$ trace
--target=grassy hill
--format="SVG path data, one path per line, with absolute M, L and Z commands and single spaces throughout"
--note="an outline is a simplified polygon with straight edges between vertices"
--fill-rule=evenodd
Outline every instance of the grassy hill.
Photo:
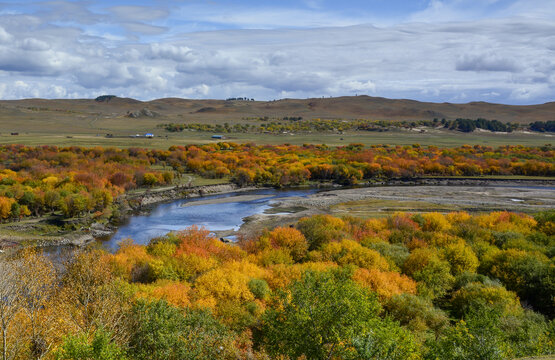
M 477 102 L 462 104 L 420 102 L 411 100 L 396 100 L 374 97 L 358 96 L 353 97 L 299 99 L 286 99 L 274 101 L 250 101 L 196 100 L 169 98 L 146 101 L 115 97 L 98 101 L 91 99 L 61 100 L 32 99 L 0 101 L 0 141 L 7 143 L 46 144 L 59 144 L 166 147 L 172 144 L 193 143 L 203 143 L 211 141 L 209 134 L 186 132 L 175 134 L 168 133 L 156 126 L 165 123 L 257 123 L 251 118 L 266 117 L 277 120 L 286 117 L 293 117 L 352 120 L 357 119 L 396 121 L 408 121 L 481 117 L 522 124 L 555 119 L 555 102 L 538 105 L 517 106 Z M 337 145 L 350 142 L 404 144 L 419 143 L 447 146 L 468 143 L 544 145 L 551 142 L 550 136 L 543 134 L 511 134 L 507 135 L 483 133 L 464 134 L 438 130 L 424 134 L 402 131 L 390 131 L 385 133 L 307 134 L 287 137 L 257 134 L 233 134 L 228 138 L 233 141 L 252 141 L 262 143 L 294 143 L 313 142 Z M 116 138 L 146 132 L 152 132 L 161 137 L 152 140 Z M 106 134 L 116 135 L 115 139 L 105 139 Z M 14 132 L 20 134 L 16 136 L 9 135 Z

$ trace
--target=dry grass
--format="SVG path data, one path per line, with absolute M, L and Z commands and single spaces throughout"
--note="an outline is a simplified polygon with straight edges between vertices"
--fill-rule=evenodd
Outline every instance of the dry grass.
M 410 145 L 416 143 L 423 145 L 434 145 L 442 147 L 453 147 L 468 144 L 486 144 L 492 146 L 515 144 L 530 146 L 540 146 L 551 143 L 553 138 L 542 134 L 522 134 L 518 133 L 505 135 L 481 133 L 471 134 L 465 134 L 449 131 L 440 131 L 422 134 L 403 131 L 390 131 L 381 133 L 369 133 L 355 132 L 343 134 L 318 133 L 287 135 L 257 134 L 229 134 L 224 141 L 228 141 L 241 143 L 252 142 L 259 144 L 282 144 L 286 143 L 301 145 L 305 143 L 320 144 L 326 144 L 330 146 L 340 146 L 352 143 L 362 143 L 366 145 L 380 144 L 401 145 Z M 157 135 L 154 139 L 134 138 L 127 136 L 108 138 L 104 136 L 106 132 L 116 132 L 111 129 L 103 129 L 104 133 L 97 130 L 96 134 L 75 132 L 80 130 L 62 125 L 57 131 L 49 132 L 20 131 L 18 136 L 12 136 L 2 130 L 0 134 L 0 143 L 7 144 L 76 146 L 133 147 L 156 148 L 166 149 L 173 145 L 202 144 L 223 141 L 211 139 L 212 133 L 195 132 L 167 133 L 160 129 L 145 127 L 141 128 L 133 127 L 133 131 L 127 130 L 129 134 L 152 132 Z M 58 128 L 52 121 L 49 126 L 43 127 Z M 121 134 L 126 130 L 118 130 Z M 0 121 L 3 127 L 7 126 Z
M 207 100 L 163 99 L 146 102 L 120 98 L 100 103 L 93 100 L 54 100 L 32 99 L 13 101 L 0 101 L 0 142 L 5 143 L 20 143 L 28 145 L 52 144 L 63 145 L 166 148 L 172 145 L 214 142 L 210 133 L 195 132 L 169 133 L 156 126 L 165 123 L 246 123 L 259 126 L 260 121 L 244 119 L 265 116 L 277 119 L 286 116 L 301 116 L 306 119 L 319 118 L 328 118 L 384 120 L 429 120 L 435 118 L 478 117 L 523 123 L 539 120 L 551 120 L 555 111 L 555 103 L 531 106 L 511 106 L 482 103 L 458 104 L 437 104 L 403 100 L 393 100 L 362 96 L 356 97 L 293 100 L 289 99 L 272 102 L 259 102 Z M 494 146 L 507 144 L 540 145 L 551 143 L 554 137 L 544 134 L 530 134 L 520 133 L 506 134 L 479 132 L 468 134 L 443 130 L 433 130 L 422 133 L 404 130 L 394 130 L 382 133 L 364 132 L 351 132 L 343 134 L 315 133 L 289 135 L 255 134 L 229 134 L 228 141 L 270 144 L 289 143 L 293 144 L 314 143 L 324 143 L 333 147 L 350 143 L 403 145 L 416 143 L 450 147 L 465 144 L 486 144 Z M 156 113 L 155 117 L 143 116 L 134 119 L 125 115 L 129 112 L 141 111 L 144 107 Z M 128 136 L 149 132 L 158 136 L 154 139 L 132 138 Z M 113 134 L 115 138 L 106 138 L 105 134 Z M 16 131 L 19 136 L 11 136 Z

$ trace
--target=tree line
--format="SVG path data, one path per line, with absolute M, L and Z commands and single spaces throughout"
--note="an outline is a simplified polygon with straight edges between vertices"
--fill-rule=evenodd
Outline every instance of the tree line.
M 544 122 L 538 121 L 530 124 L 530 130 L 538 132 L 555 132 L 555 120 L 551 121 L 548 121 Z
M 397 121 L 372 120 L 360 119 L 305 119 L 299 116 L 287 116 L 280 119 L 266 117 L 243 118 L 247 120 L 255 120 L 263 124 L 238 123 L 233 125 L 227 124 L 185 123 L 178 124 L 174 123 L 161 124 L 157 126 L 169 132 L 181 132 L 185 130 L 211 132 L 240 133 L 255 133 L 310 132 L 372 131 L 386 131 L 393 128 L 403 128 L 407 129 L 419 127 L 436 128 L 442 127 L 446 129 L 464 132 L 474 132 L 477 128 L 494 132 L 511 132 L 521 129 L 527 129 L 538 132 L 555 132 L 555 121 L 538 122 L 530 123 L 527 127 L 516 123 L 504 122 L 482 118 L 473 119 L 459 118 L 452 120 L 434 118 L 433 120 Z
M 127 191 L 139 187 L 147 187 L 172 183 L 174 175 L 172 168 L 167 171 L 154 170 L 150 167 L 158 161 L 148 155 L 145 149 L 131 149 L 63 147 L 49 146 L 29 147 L 21 145 L 6 145 L 0 147 L 0 220 L 17 220 L 25 216 L 39 216 L 51 213 L 58 213 L 68 218 L 88 213 L 108 211 L 115 198 Z
M 397 146 L 377 145 L 366 148 L 360 143 L 332 149 L 324 145 L 283 145 L 279 146 L 225 143 L 218 143 L 203 146 L 171 147 L 173 151 L 182 153 L 189 170 L 203 176 L 216 178 L 229 176 L 236 183 L 240 185 L 263 184 L 277 186 L 297 185 L 311 181 L 329 181 L 347 185 L 375 179 L 412 178 L 427 176 L 465 176 L 498 175 L 555 176 L 554 152 L 549 146 L 538 148 L 519 146 L 503 146 L 496 149 L 486 146 L 464 146 L 450 149 L 431 146 L 423 147 L 417 144 L 409 146 Z M 168 164 L 175 164 L 172 159 L 168 159 Z
M 273 146 L 223 142 L 205 145 L 173 146 L 166 150 L 131 148 L 127 149 L 42 146 L 5 145 L 0 147 L 0 220 L 17 220 L 27 216 L 38 216 L 55 213 L 69 218 L 85 214 L 110 215 L 114 201 L 128 190 L 173 184 L 175 178 L 188 171 L 209 178 L 227 178 L 239 185 L 291 186 L 311 182 L 332 182 L 348 185 L 371 180 L 433 176 L 469 176 L 494 175 L 555 176 L 555 151 L 550 147 L 503 146 L 498 148 L 477 145 L 454 148 L 423 147 L 417 144 L 406 146 L 374 145 L 367 149 L 360 143 L 336 148 L 308 144 L 301 146 L 285 145 Z
M 442 119 L 442 123 L 444 127 L 453 130 L 457 130 L 463 132 L 472 132 L 477 129 L 481 129 L 488 130 L 494 132 L 511 132 L 519 128 L 519 124 L 503 123 L 497 120 L 488 120 L 483 118 L 473 119 L 458 118 L 451 121 L 447 121 L 444 119 Z

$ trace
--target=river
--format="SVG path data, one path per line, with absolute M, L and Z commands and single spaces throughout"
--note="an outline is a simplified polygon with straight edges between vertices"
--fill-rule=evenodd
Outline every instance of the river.
M 244 218 L 252 215 L 261 213 L 270 208 L 271 202 L 277 199 L 288 197 L 305 197 L 318 191 L 317 189 L 291 189 L 285 190 L 268 189 L 243 192 L 237 192 L 208 196 L 192 199 L 182 199 L 167 203 L 160 204 L 154 207 L 148 215 L 140 215 L 132 216 L 118 228 L 116 232 L 108 239 L 103 241 L 103 246 L 112 251 L 116 250 L 120 242 L 124 239 L 130 238 L 139 244 L 147 244 L 152 238 L 164 235 L 169 232 L 182 230 L 193 225 L 203 226 L 211 231 L 238 230 L 243 223 Z M 223 199 L 216 203 L 215 199 Z
M 505 210 L 532 213 L 543 210 L 555 208 L 555 187 L 549 185 L 537 186 L 530 184 L 509 184 L 495 182 L 481 186 L 457 185 L 444 186 L 424 185 L 410 186 L 357 187 L 348 189 L 344 188 L 338 190 L 326 189 L 325 193 L 318 189 L 266 189 L 219 194 L 190 199 L 180 199 L 170 202 L 158 204 L 146 215 L 131 215 L 109 238 L 97 239 L 101 246 L 112 252 L 117 250 L 122 239 L 130 238 L 139 244 L 147 244 L 152 238 L 164 235 L 172 231 L 178 231 L 194 225 L 204 227 L 211 231 L 231 233 L 244 224 L 244 218 L 257 214 L 261 214 L 270 209 L 273 202 L 277 203 L 278 208 L 303 208 L 307 210 L 285 216 L 292 222 L 299 217 L 312 215 L 310 209 L 328 209 L 332 205 L 364 200 L 386 200 L 382 207 L 375 203 L 349 205 L 348 210 L 349 215 L 360 215 L 367 216 L 368 209 L 378 213 L 385 214 L 399 204 L 390 202 L 400 201 L 421 202 L 424 209 L 434 204 L 439 205 L 442 211 L 466 210 L 471 211 L 494 211 Z M 45 252 L 56 258 L 71 246 L 52 246 L 44 248 Z M 339 207 L 330 212 L 338 216 L 345 215 Z M 437 211 L 437 206 L 433 206 L 429 209 Z

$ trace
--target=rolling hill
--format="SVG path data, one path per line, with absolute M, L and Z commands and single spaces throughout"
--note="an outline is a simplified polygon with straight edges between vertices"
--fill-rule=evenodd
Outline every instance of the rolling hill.
M 514 122 L 525 124 L 536 121 L 555 120 L 555 102 L 536 105 L 519 106 L 477 102 L 461 104 L 420 102 L 412 100 L 379 98 L 381 97 L 357 96 L 351 97 L 301 99 L 287 99 L 272 101 L 236 101 L 214 100 L 194 100 L 174 98 L 159 99 L 145 102 L 127 98 L 117 97 L 102 101 L 96 101 L 92 99 L 61 100 L 30 99 L 6 101 L 0 101 L 0 119 L 15 119 L 28 120 L 56 116 L 64 118 L 69 116 L 78 119 L 84 117 L 118 118 L 147 109 L 155 116 L 165 120 L 177 119 L 194 121 L 237 120 L 246 117 L 261 117 L 265 116 L 279 118 L 287 116 L 301 116 L 305 118 L 333 118 L 352 119 L 359 118 L 379 120 L 419 120 L 467 118 L 479 118 L 494 119 L 504 122 Z

